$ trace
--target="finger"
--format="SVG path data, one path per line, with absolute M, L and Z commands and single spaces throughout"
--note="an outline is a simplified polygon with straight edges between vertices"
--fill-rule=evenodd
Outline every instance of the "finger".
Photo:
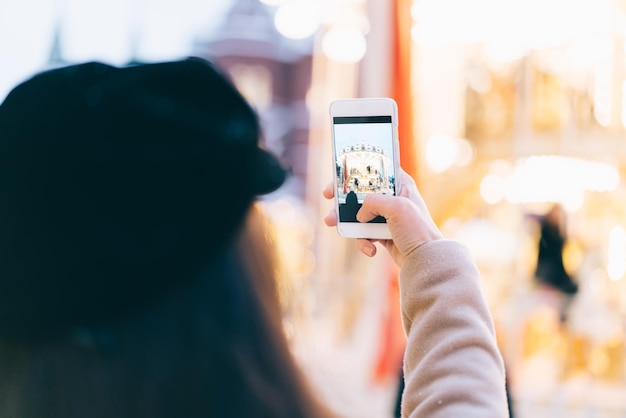
M 357 214 L 357 220 L 360 222 L 368 222 L 378 216 L 382 216 L 387 219 L 387 223 L 397 213 L 401 210 L 401 206 L 406 205 L 410 205 L 411 203 L 408 199 L 385 195 L 375 194 L 371 194 L 366 197 L 361 208 Z
M 377 248 L 376 248 L 375 244 L 371 241 L 366 239 L 358 239 L 356 240 L 357 246 L 357 248 L 364 254 L 369 257 L 373 257 L 376 253 Z
M 335 209 L 334 208 L 329 211 L 329 213 L 324 217 L 324 221 L 327 226 L 332 227 L 337 225 L 337 214 Z
M 331 180 L 331 182 L 327 184 L 323 190 L 323 195 L 326 199 L 330 199 L 334 198 L 334 184 Z

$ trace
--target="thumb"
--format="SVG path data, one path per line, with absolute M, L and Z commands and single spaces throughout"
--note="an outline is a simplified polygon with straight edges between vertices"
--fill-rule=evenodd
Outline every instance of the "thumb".
M 394 196 L 378 194 L 373 194 L 366 196 L 361 208 L 357 214 L 357 220 L 360 222 L 367 222 L 378 216 L 381 216 L 387 219 L 387 224 L 394 218 L 398 210 L 401 210 L 398 206 L 403 204 L 401 201 L 411 202 L 406 199 L 400 199 Z
M 360 222 L 366 222 L 377 216 L 385 217 L 394 243 L 402 255 L 405 256 L 419 246 L 428 241 L 441 238 L 441 234 L 429 215 L 428 211 L 420 209 L 418 205 L 408 198 L 401 196 L 396 196 L 373 194 L 366 197 L 360 210 L 357 214 L 357 220 Z

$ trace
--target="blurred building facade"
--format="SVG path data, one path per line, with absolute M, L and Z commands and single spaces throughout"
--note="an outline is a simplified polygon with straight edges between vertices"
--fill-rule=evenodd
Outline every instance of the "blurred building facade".
M 273 16 L 270 10 L 257 0 L 236 0 L 219 27 L 210 39 L 197 42 L 196 47 L 197 55 L 213 60 L 229 74 L 242 92 L 255 106 L 260 115 L 264 131 L 264 139 L 266 146 L 282 158 L 290 167 L 295 177 L 289 185 L 291 193 L 303 199 L 306 193 L 306 175 L 308 168 L 307 151 L 308 147 L 309 115 L 306 96 L 311 84 L 313 46 L 312 41 L 296 42 L 287 39 L 278 32 L 273 22 Z

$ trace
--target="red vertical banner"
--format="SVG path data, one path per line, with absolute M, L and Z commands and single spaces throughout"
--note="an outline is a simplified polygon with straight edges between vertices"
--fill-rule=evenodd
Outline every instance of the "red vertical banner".
M 399 120 L 398 131 L 399 135 L 401 163 L 402 168 L 418 182 L 417 148 L 414 131 L 414 112 L 411 75 L 411 32 L 412 20 L 410 12 L 413 0 L 397 0 L 392 2 L 391 25 L 392 30 L 390 47 L 393 52 L 391 74 L 391 95 L 398 104 Z M 390 268 L 386 299 L 387 308 L 381 322 L 381 336 L 379 349 L 374 366 L 374 381 L 379 383 L 388 382 L 390 378 L 394 382 L 399 381 L 406 341 L 402 326 L 399 301 L 398 270 L 394 266 Z
M 412 83 L 412 70 L 411 59 L 412 41 L 411 36 L 412 18 L 410 12 L 413 0 L 397 0 L 392 2 L 392 22 L 391 47 L 393 52 L 391 78 L 391 95 L 398 104 L 399 120 L 398 130 L 399 134 L 401 163 L 402 168 L 418 182 L 417 147 L 414 126 L 415 128 Z
M 390 381 L 397 382 L 402 365 L 405 347 L 406 347 L 406 339 L 401 319 L 401 315 L 399 303 L 400 298 L 398 280 L 398 269 L 395 267 L 390 267 L 385 298 L 386 309 L 381 319 L 381 324 L 379 346 L 374 365 L 373 374 L 373 381 L 381 385 Z

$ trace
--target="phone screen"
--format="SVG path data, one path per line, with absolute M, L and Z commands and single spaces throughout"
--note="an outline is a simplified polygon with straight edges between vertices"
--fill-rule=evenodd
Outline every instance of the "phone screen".
M 357 222 L 356 215 L 361 206 L 366 195 L 372 193 L 395 195 L 396 190 L 395 179 L 393 124 L 391 116 L 358 116 L 354 117 L 333 117 L 334 142 L 335 152 L 337 196 L 339 209 L 339 222 Z M 386 223 L 385 217 L 378 216 L 369 222 L 374 223 Z

